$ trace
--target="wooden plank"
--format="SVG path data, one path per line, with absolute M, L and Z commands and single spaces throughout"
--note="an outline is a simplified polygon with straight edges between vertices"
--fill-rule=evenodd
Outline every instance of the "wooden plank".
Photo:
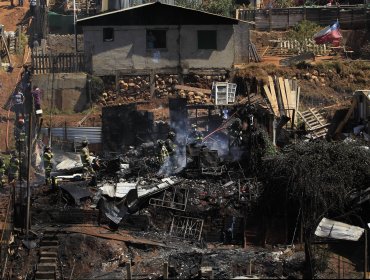
M 285 86 L 282 77 L 279 77 L 278 80 L 280 92 L 282 100 L 283 105 L 283 109 L 286 115 L 290 118 L 288 110 L 287 112 L 288 107 L 288 103 L 286 94 L 285 90 Z
M 207 89 L 193 87 L 182 85 L 177 85 L 176 84 L 175 89 L 191 91 L 200 92 L 207 94 L 211 94 L 211 90 Z
M 355 97 L 353 97 L 351 106 L 342 122 L 340 123 L 335 131 L 334 135 L 341 133 L 345 125 L 348 121 L 353 112 L 357 105 L 357 98 Z
M 299 108 L 300 96 L 300 87 L 297 87 L 296 96 L 296 107 L 295 105 L 296 119 L 295 117 L 296 121 L 296 124 L 298 124 L 298 116 L 300 116 L 296 113 L 299 112 Z M 294 84 L 294 79 L 293 81 L 293 86 Z
M 270 91 L 272 100 L 272 105 L 271 103 L 274 112 L 277 117 L 281 116 L 280 115 L 279 109 L 276 97 L 275 88 L 273 80 L 271 76 L 268 76 L 268 78 L 270 89 L 269 87 Z
M 273 112 L 275 115 L 276 116 L 280 115 L 279 114 L 278 107 L 277 109 L 276 99 L 274 99 L 267 85 L 264 85 L 263 87 L 265 91 L 267 97 L 271 106 L 271 108 Z

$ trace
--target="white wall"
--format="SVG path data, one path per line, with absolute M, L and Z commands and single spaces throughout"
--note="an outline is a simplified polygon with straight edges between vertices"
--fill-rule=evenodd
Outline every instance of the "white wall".
M 234 61 L 234 38 L 232 25 L 218 26 L 196 26 L 189 25 L 180 27 L 174 26 L 146 26 L 124 27 L 111 26 L 115 29 L 114 42 L 103 42 L 103 27 L 93 27 L 87 26 L 83 28 L 84 34 L 85 52 L 91 52 L 93 56 L 92 61 L 94 74 L 99 75 L 103 75 L 114 74 L 116 71 L 132 69 L 139 70 L 149 69 L 172 68 L 176 67 L 180 65 L 186 68 L 231 68 Z M 168 29 L 167 34 L 167 49 L 158 51 L 146 51 L 146 29 L 155 29 Z M 197 30 L 217 30 L 217 50 L 197 50 Z

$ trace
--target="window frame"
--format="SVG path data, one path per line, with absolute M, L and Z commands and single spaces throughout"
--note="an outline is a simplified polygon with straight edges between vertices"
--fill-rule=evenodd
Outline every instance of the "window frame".
M 148 27 L 145 31 L 145 35 L 146 49 L 147 51 L 160 50 L 167 50 L 168 48 L 168 40 L 167 36 L 168 30 L 167 28 L 162 28 L 154 29 L 152 28 L 148 29 Z M 159 32 L 164 32 L 165 38 L 165 47 L 152 47 L 152 48 L 148 46 L 148 34 L 150 31 Z
M 114 39 L 115 31 L 113 27 L 106 27 L 104 28 L 103 29 L 103 42 L 114 42 Z M 109 29 L 112 33 L 112 37 L 111 39 L 107 39 L 105 38 L 107 34 L 106 33 Z
M 211 29 L 213 30 L 197 30 L 197 49 L 200 50 L 217 50 L 218 48 L 218 33 L 216 29 Z M 200 43 L 202 43 L 199 39 L 202 37 L 200 33 L 204 32 L 202 33 L 208 32 L 214 34 L 214 42 L 215 46 L 213 47 L 205 47 L 200 46 Z

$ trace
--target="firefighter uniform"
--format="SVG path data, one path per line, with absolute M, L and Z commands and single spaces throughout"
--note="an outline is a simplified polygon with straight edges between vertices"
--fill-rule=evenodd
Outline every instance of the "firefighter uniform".
M 165 148 L 167 149 L 171 166 L 172 169 L 176 169 L 177 167 L 176 153 L 177 147 L 174 141 L 176 137 L 176 135 L 174 132 L 170 132 L 165 142 Z
M 158 140 L 159 150 L 160 148 L 159 155 L 159 161 L 161 165 L 165 163 L 165 162 L 169 156 L 169 153 L 165 145 L 164 141 L 160 140 Z
M 54 155 L 53 154 L 50 147 L 46 147 L 43 156 L 44 161 L 45 177 L 45 182 L 47 185 L 51 185 L 52 181 L 51 180 L 51 173 L 53 165 L 52 164 L 52 159 Z
M 10 160 L 9 165 L 8 179 L 8 183 L 12 183 L 18 179 L 19 175 L 19 166 L 20 162 L 14 152 Z
M 203 140 L 203 136 L 201 132 L 197 130 L 197 125 L 193 124 L 192 126 L 192 130 L 189 135 L 188 138 L 188 143 L 193 145 L 200 144 L 201 144 Z
M 83 141 L 82 144 L 82 148 L 80 153 L 81 161 L 83 165 L 83 175 L 85 179 L 87 178 L 89 174 L 94 176 L 95 174 L 94 170 L 93 170 L 91 161 L 90 154 L 87 141 Z
M 2 157 L 0 157 L 0 187 L 4 187 L 5 183 L 5 178 L 4 180 L 5 172 L 5 165 L 4 161 Z

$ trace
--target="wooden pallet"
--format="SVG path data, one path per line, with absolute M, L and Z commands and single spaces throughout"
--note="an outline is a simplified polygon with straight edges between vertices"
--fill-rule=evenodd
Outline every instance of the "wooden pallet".
M 326 136 L 328 131 L 328 127 L 331 123 L 327 123 L 323 116 L 315 109 L 317 108 L 309 108 L 307 111 L 301 112 L 298 111 L 299 117 L 303 120 L 307 127 L 309 132 L 311 132 L 313 140 L 314 139 L 320 138 Z

